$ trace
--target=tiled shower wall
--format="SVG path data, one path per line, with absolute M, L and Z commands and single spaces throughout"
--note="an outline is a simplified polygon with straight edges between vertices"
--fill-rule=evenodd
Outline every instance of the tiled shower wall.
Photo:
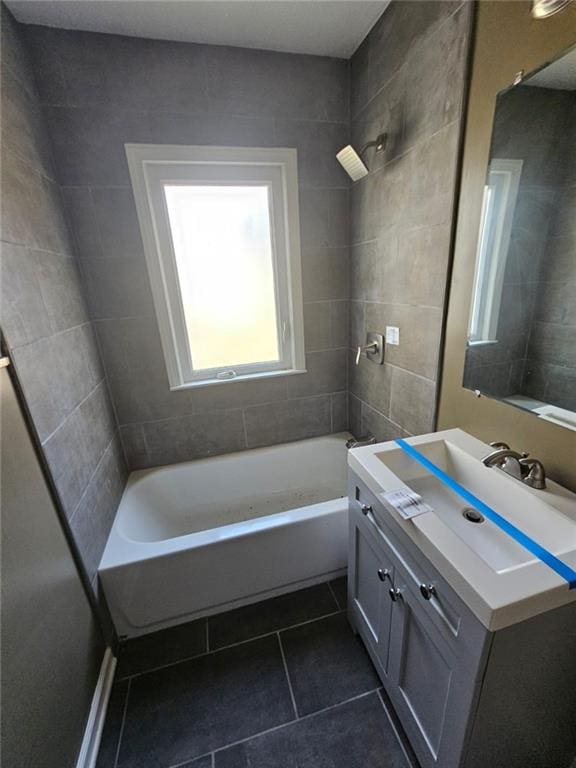
M 92 327 L 86 311 L 78 271 L 65 220 L 60 190 L 55 179 L 54 166 L 33 76 L 18 25 L 2 5 L 2 241 L 1 252 L 2 280 L 2 327 L 27 403 L 73 534 L 92 581 L 122 492 L 126 471 Z
M 371 432 L 379 439 L 433 431 L 440 348 L 456 184 L 457 162 L 465 86 L 472 2 L 393 2 L 351 59 L 351 117 L 353 144 L 360 146 L 385 131 L 389 139 L 382 154 L 366 153 L 372 173 L 351 188 L 351 348 L 363 342 L 367 331 L 385 332 L 386 325 L 400 327 L 400 346 L 386 345 L 385 364 L 379 367 L 364 357 L 356 368 L 352 350 L 349 379 L 350 401 L 350 427 L 355 434 Z
M 333 157 L 348 140 L 348 62 L 335 59 L 28 27 L 28 38 L 35 57 L 41 96 L 49 124 L 56 165 L 77 244 L 89 300 L 129 467 L 135 469 L 319 435 L 347 428 L 348 265 L 349 257 L 348 179 Z M 307 374 L 247 383 L 237 382 L 175 393 L 169 391 L 124 151 L 125 142 L 297 147 L 298 151 L 307 359 Z

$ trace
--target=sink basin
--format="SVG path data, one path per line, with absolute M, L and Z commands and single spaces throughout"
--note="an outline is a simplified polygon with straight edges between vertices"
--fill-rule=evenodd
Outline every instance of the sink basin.
M 530 493 L 518 482 L 512 480 L 498 469 L 488 468 L 449 441 L 441 439 L 418 447 L 419 451 L 454 480 L 531 538 L 553 554 L 559 557 L 576 549 L 576 523 Z M 470 521 L 464 514 L 471 505 L 399 448 L 374 454 L 399 480 L 418 493 L 433 508 L 433 513 L 458 536 L 467 546 L 496 572 L 500 573 L 524 566 L 537 560 L 534 555 L 488 519 L 478 523 Z
M 485 515 L 482 522 L 471 522 L 462 514 L 474 505 L 443 482 L 393 441 L 349 450 L 348 461 L 350 468 L 382 502 L 374 515 L 386 525 L 405 536 L 436 568 L 488 628 L 494 630 L 576 600 L 576 589 L 570 589 L 570 571 L 576 571 L 576 495 L 549 480 L 545 490 L 532 489 L 498 469 L 486 467 L 481 460 L 493 449 L 458 428 L 407 439 L 407 443 L 468 492 L 519 531 L 553 555 L 566 566 L 561 573 L 527 549 Z M 405 520 L 383 497 L 384 493 L 407 487 L 417 492 L 433 510 Z

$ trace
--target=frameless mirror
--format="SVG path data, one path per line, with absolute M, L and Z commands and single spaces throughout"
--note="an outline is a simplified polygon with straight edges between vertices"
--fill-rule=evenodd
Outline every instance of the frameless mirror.
M 538 416 L 576 430 L 576 47 L 497 97 L 477 251 L 464 374 L 464 386 L 530 411 Z

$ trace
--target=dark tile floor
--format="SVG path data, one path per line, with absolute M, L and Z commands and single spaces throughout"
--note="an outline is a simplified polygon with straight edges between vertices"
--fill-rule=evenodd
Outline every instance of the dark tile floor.
M 359 639 L 354 636 L 345 618 L 346 579 L 341 579 L 130 641 L 122 648 L 96 768 L 284 768 L 412 768 L 379 690 L 379 680 Z

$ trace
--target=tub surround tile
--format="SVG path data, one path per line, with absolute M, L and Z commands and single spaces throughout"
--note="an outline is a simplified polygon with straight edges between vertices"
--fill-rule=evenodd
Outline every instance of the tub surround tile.
M 352 634 L 344 613 L 281 632 L 280 636 L 299 716 L 312 713 L 375 689 L 379 686 L 378 677 L 359 639 Z
M 346 369 L 347 349 L 335 349 L 306 353 L 306 373 L 288 377 L 287 383 L 288 391 L 288 398 L 297 398 L 328 393 L 345 389 L 347 382 L 347 373 Z
M 45 307 L 37 270 L 38 263 L 35 254 L 22 246 L 2 242 L 0 248 L 0 261 L 2 278 L 0 286 L 1 290 L 0 313 L 2 328 L 9 345 L 13 348 L 33 342 L 49 334 L 50 326 L 47 309 Z
M 332 431 L 337 433 L 348 431 L 348 399 L 347 394 L 345 391 L 337 393 L 331 395 L 331 405 L 332 427 Z
M 241 641 L 287 628 L 338 611 L 339 607 L 334 598 L 327 584 L 321 584 L 233 610 L 208 619 L 209 643 L 210 650 L 215 650 Z
M 16 348 L 13 352 L 14 361 L 30 411 L 41 441 L 46 440 L 90 393 L 102 379 L 103 375 L 90 325 L 86 324 L 58 334 L 49 336 L 33 343 Z
M 97 575 L 98 568 L 126 482 L 128 474 L 119 440 L 115 435 L 108 446 L 95 470 L 81 499 L 71 518 L 71 529 L 78 546 L 91 583 Z
M 202 619 L 163 630 L 151 633 L 138 638 L 131 639 L 121 645 L 117 665 L 116 676 L 118 680 L 137 674 L 185 660 L 204 654 L 207 650 L 206 637 L 206 619 Z
M 2 39 L 2 238 L 10 242 L 2 242 L 2 327 L 34 425 L 68 519 L 74 521 L 71 533 L 84 560 L 90 582 L 96 585 L 95 572 L 125 479 L 126 470 L 115 436 L 115 427 L 103 380 L 104 374 L 86 306 L 74 241 L 60 188 L 56 182 L 57 163 L 52 162 L 53 149 L 37 84 L 58 101 L 66 97 L 60 73 L 61 66 L 52 44 L 59 33 L 45 30 L 50 41 L 36 39 L 31 46 L 24 27 L 18 24 L 3 5 L 1 29 Z M 74 142 L 69 135 L 62 137 L 60 160 L 66 160 Z M 91 163 L 101 163 L 102 156 L 96 156 Z M 34 56 L 34 68 L 27 54 Z
M 360 144 L 383 128 L 389 135 L 386 151 L 371 160 L 371 173 L 351 188 L 351 234 L 350 289 L 352 300 L 349 344 L 352 348 L 362 341 L 367 330 L 384 331 L 387 324 L 400 327 L 400 346 L 386 346 L 386 371 L 375 372 L 364 365 L 349 370 L 350 422 L 354 431 L 372 431 L 380 439 L 429 431 L 434 425 L 437 368 L 441 343 L 442 307 L 445 299 L 450 250 L 450 237 L 454 206 L 457 163 L 472 7 L 471 3 L 451 2 L 392 3 L 351 59 L 352 138 Z
M 48 439 L 42 446 L 51 471 L 66 515 L 71 518 L 115 432 L 114 419 L 107 393 L 105 383 L 101 382 Z M 85 546 L 92 546 L 86 541 Z
M 174 419 L 144 423 L 143 431 L 148 460 L 150 466 L 169 464 L 226 453 L 240 451 L 246 448 L 243 417 L 242 411 L 237 409 L 215 413 L 200 414 Z
M 248 448 L 252 448 L 308 438 L 331 433 L 331 403 L 329 395 L 319 396 L 247 408 L 244 413 Z
M 96 321 L 98 338 L 114 405 L 131 468 L 183 460 L 329 432 L 332 424 L 345 428 L 345 409 L 332 406 L 330 399 L 307 410 L 297 399 L 342 391 L 346 386 L 346 365 L 342 353 L 313 358 L 310 375 L 291 381 L 241 383 L 194 392 L 171 392 L 157 366 L 163 359 L 125 155 L 124 142 L 295 147 L 299 157 L 305 301 L 332 301 L 307 322 L 308 349 L 310 353 L 347 347 L 348 248 L 348 178 L 333 156 L 349 140 L 348 63 L 342 60 L 255 50 L 139 39 L 92 33 L 31 27 L 26 30 L 34 56 L 56 164 L 86 288 L 91 319 Z M 283 401 L 294 405 L 277 407 L 276 433 L 255 434 L 252 407 L 267 406 Z M 175 420 L 219 412 L 213 426 L 201 425 L 195 437 L 187 438 Z M 237 432 L 237 408 L 250 438 Z M 224 420 L 231 417 L 232 434 L 223 438 Z M 292 409 L 294 424 L 287 424 Z
M 143 675 L 132 680 L 117 768 L 143 768 L 146 764 L 165 768 L 199 757 L 218 748 L 290 721 L 294 715 L 280 647 L 276 636 L 256 640 Z
M 397 740 L 377 693 L 371 693 L 318 714 L 302 719 L 297 722 L 215 753 L 215 768 L 292 768 L 317 768 L 323 766 L 334 768 L 409 768 L 403 751 Z

